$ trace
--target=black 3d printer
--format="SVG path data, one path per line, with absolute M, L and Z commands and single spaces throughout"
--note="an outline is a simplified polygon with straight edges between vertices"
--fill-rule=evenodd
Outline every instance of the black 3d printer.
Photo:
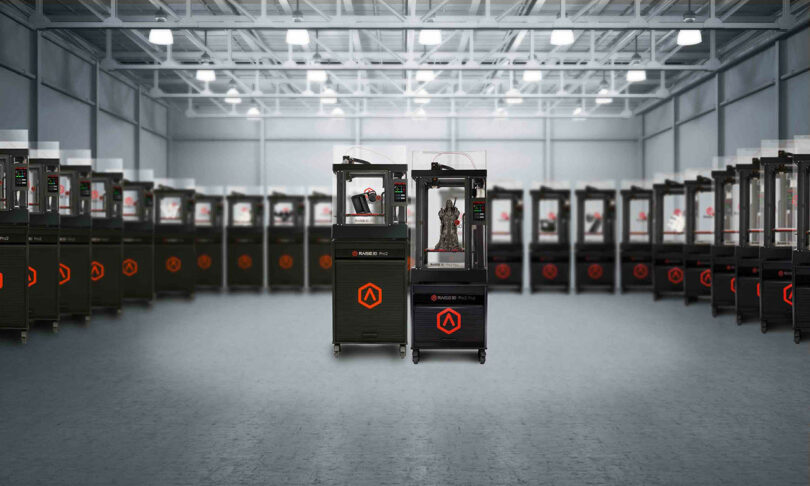
M 268 286 L 270 290 L 283 289 L 301 290 L 304 286 L 305 275 L 304 242 L 305 218 L 305 199 L 303 195 L 291 194 L 284 190 L 273 190 L 268 197 L 267 255 L 268 259 Z
M 570 292 L 570 261 L 571 257 L 570 238 L 570 188 L 557 188 L 543 185 L 539 188 L 530 191 L 532 206 L 532 240 L 529 247 L 530 259 L 530 288 L 532 292 L 549 289 L 560 290 Z
M 92 177 L 92 186 L 91 212 L 93 219 L 91 237 L 91 254 L 92 258 L 90 274 L 91 284 L 91 300 L 93 309 L 111 310 L 118 313 L 122 311 L 123 218 L 123 184 L 122 161 L 118 159 L 96 159 L 96 165 Z
M 510 188 L 495 184 L 487 192 L 490 211 L 487 212 L 488 219 L 488 243 L 487 250 L 489 261 L 489 289 L 505 289 L 521 291 L 523 286 L 523 189 Z
M 261 289 L 264 285 L 264 256 L 264 197 L 260 195 L 261 187 L 251 188 L 256 194 L 247 194 L 245 188 L 233 189 L 227 197 L 229 215 L 227 227 L 227 285 L 229 289 Z
M 155 289 L 157 294 L 166 293 L 180 293 L 192 299 L 197 283 L 195 239 L 195 193 L 193 180 L 159 179 L 155 181 L 154 193 L 156 210 L 155 221 Z
M 620 245 L 620 291 L 625 292 L 629 290 L 642 290 L 647 291 L 652 289 L 652 241 L 653 237 L 652 212 L 653 190 L 637 185 L 631 185 L 620 191 L 622 198 L 622 237 Z
M 712 178 L 701 176 L 685 181 L 686 211 L 686 230 L 683 259 L 684 269 L 684 303 L 688 304 L 701 298 L 710 299 L 713 279 L 711 267 L 711 245 L 714 239 L 714 227 L 715 209 Z
M 616 259 L 615 236 L 615 212 L 616 190 L 599 188 L 592 186 L 586 186 L 585 188 L 576 190 L 577 206 L 577 238 L 575 248 L 575 289 L 577 293 L 583 290 L 606 290 L 610 292 L 615 292 L 615 273 Z
M 44 321 L 51 325 L 55 333 L 58 329 L 60 313 L 59 306 L 59 230 L 60 226 L 59 205 L 59 174 L 60 158 L 58 142 L 49 143 L 38 143 L 29 153 L 28 194 L 29 222 L 29 317 L 31 322 Z
M 414 234 L 417 249 L 415 268 L 411 270 L 411 297 L 413 362 L 418 364 L 423 350 L 442 349 L 477 349 L 480 364 L 485 364 L 487 344 L 487 232 L 486 157 L 478 157 L 477 164 L 473 158 L 476 154 L 438 154 L 432 156 L 429 170 L 412 170 L 416 193 L 416 229 Z M 448 155 L 454 166 L 474 167 L 470 169 L 459 169 L 437 162 L 438 158 Z M 469 163 L 464 163 L 463 157 L 469 157 Z
M 149 170 L 135 171 L 125 171 L 124 176 L 123 218 L 124 222 L 122 276 L 123 296 L 124 300 L 136 300 L 149 302 L 153 300 L 155 291 L 154 280 L 154 218 L 153 171 Z
M 652 253 L 653 261 L 652 272 L 653 296 L 656 301 L 664 294 L 682 296 L 684 275 L 683 259 L 686 219 L 684 214 L 685 208 L 684 184 L 670 179 L 653 185 L 653 195 L 654 225 Z
M 763 240 L 763 208 L 762 175 L 758 156 L 753 158 L 748 158 L 752 163 L 740 163 L 735 167 L 739 184 L 740 217 L 739 230 L 739 245 L 735 247 L 735 275 L 732 281 L 732 289 L 735 294 L 735 306 L 737 325 L 741 324 L 745 320 L 759 318 L 760 312 L 760 305 L 759 250 Z
M 88 154 L 63 155 L 63 163 L 60 168 L 59 183 L 60 240 L 60 259 L 58 275 L 60 288 L 59 308 L 61 317 L 81 317 L 88 322 L 91 314 L 91 270 L 91 243 L 92 221 L 91 209 L 92 193 L 92 162 Z
M 779 149 L 777 156 L 764 156 L 759 159 L 764 177 L 764 236 L 763 245 L 760 249 L 760 316 L 761 330 L 764 334 L 770 326 L 792 324 L 793 314 L 792 256 L 796 243 L 796 228 L 797 178 L 792 154 Z
M 196 289 L 221 289 L 223 285 L 224 271 L 223 259 L 224 205 L 223 188 L 218 186 L 197 188 L 195 203 L 195 241 L 197 273 L 196 282 Z
M 734 270 L 735 266 L 734 249 L 739 243 L 739 187 L 735 170 L 733 166 L 729 166 L 724 170 L 716 170 L 712 172 L 714 183 L 714 240 L 711 249 L 711 273 L 712 277 L 711 296 L 712 315 L 716 316 L 721 310 L 734 310 L 735 304 Z
M 797 244 L 792 256 L 793 324 L 794 341 L 797 345 L 801 342 L 802 338 L 810 333 L 810 139 L 798 139 L 796 144 L 794 157 L 797 173 L 798 198 L 797 205 Z
M 332 223 L 332 196 L 323 191 L 313 190 L 308 197 L 309 215 L 309 222 L 307 230 L 308 254 L 308 284 L 311 289 L 328 289 L 332 287 L 332 267 L 333 263 L 330 244 Z
M 351 343 L 374 344 L 399 344 L 401 358 L 405 356 L 407 341 L 407 277 L 408 231 L 406 218 L 407 194 L 407 164 L 372 164 L 364 160 L 344 155 L 342 163 L 333 165 L 335 200 L 333 204 L 335 223 L 332 228 L 333 282 L 333 343 L 335 356 L 339 355 L 343 344 Z
M 0 310 L 0 331 L 19 331 L 21 343 L 26 343 L 29 328 L 28 301 L 30 276 L 28 263 L 29 253 L 28 234 L 29 230 L 28 193 L 28 162 L 27 133 L 23 131 L 12 131 L 17 133 L 0 132 L 0 190 Z

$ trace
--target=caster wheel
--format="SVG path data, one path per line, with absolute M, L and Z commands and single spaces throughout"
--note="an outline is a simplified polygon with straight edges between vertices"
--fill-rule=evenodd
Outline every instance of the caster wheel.
M 795 330 L 794 333 L 794 343 L 796 344 L 800 344 L 801 340 L 801 331 L 799 330 Z
M 406 346 L 407 345 L 403 344 L 401 345 L 400 346 L 400 358 L 403 359 L 406 357 Z
M 762 323 L 761 321 L 761 333 L 765 334 L 766 332 L 767 334 L 768 326 L 767 322 L 763 321 Z
M 718 309 L 714 307 L 712 307 L 711 312 L 712 312 L 712 316 L 713 318 L 717 317 L 718 313 Z
M 736 319 L 736 323 L 739 327 L 742 324 L 743 320 L 743 319 L 742 315 L 738 314 L 737 313 Z
M 20 343 L 23 344 L 27 344 L 27 333 L 26 331 L 22 331 L 20 334 Z
M 661 295 L 657 293 L 653 293 L 653 300 L 656 301 L 660 300 L 661 296 Z
M 118 308 L 118 310 L 117 308 L 115 312 L 116 314 L 117 315 L 121 315 L 123 313 L 123 309 L 122 308 Z
M 333 350 L 334 356 L 335 358 L 339 357 L 341 351 L 341 347 L 339 344 L 335 344 Z
M 418 363 L 420 359 L 420 354 L 418 350 L 413 350 L 412 355 L 412 360 L 414 364 L 418 364 Z
M 483 365 L 486 361 L 486 351 L 482 349 L 478 351 L 478 353 L 479 363 Z
M 54 333 L 58 333 L 59 329 L 59 323 L 55 321 L 52 324 L 52 332 Z

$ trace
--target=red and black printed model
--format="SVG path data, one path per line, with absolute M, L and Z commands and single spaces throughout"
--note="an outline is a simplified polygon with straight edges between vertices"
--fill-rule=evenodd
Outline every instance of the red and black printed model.
M 532 206 L 532 239 L 529 250 L 530 257 L 530 288 L 532 292 L 543 290 L 561 290 L 567 293 L 570 289 L 571 248 L 570 243 L 570 203 L 571 193 L 570 188 L 556 188 L 545 186 L 530 191 Z
M 407 164 L 375 164 L 345 155 L 342 163 L 333 165 L 335 184 L 335 222 L 332 228 L 333 282 L 333 342 L 335 357 L 339 355 L 344 344 L 394 344 L 399 346 L 401 358 L 405 356 L 407 341 L 407 259 L 409 251 L 406 209 L 407 203 Z

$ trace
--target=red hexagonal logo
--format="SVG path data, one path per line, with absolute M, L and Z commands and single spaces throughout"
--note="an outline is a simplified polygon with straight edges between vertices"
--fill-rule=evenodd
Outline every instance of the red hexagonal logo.
M 212 260 L 210 256 L 206 254 L 202 254 L 198 256 L 197 260 L 197 264 L 199 268 L 203 270 L 207 270 L 211 267 L 212 263 Z
M 588 267 L 587 272 L 588 276 L 593 280 L 598 280 L 603 276 L 604 272 L 602 265 L 598 264 L 592 264 Z
M 238 267 L 243 270 L 246 270 L 252 267 L 253 265 L 252 257 L 247 254 L 243 254 L 237 258 L 237 263 Z
M 545 264 L 542 269 L 542 275 L 548 280 L 555 280 L 558 275 L 558 267 L 554 264 Z
M 59 267 L 59 274 L 60 278 L 59 285 L 63 285 L 71 280 L 71 271 L 70 267 L 60 262 Z
M 382 291 L 380 287 L 374 284 L 369 282 L 358 288 L 358 303 L 363 306 L 369 309 L 372 309 L 382 303 Z
M 165 263 L 165 267 L 169 272 L 174 273 L 178 272 L 182 267 L 182 263 L 181 259 L 175 256 L 170 256 Z
M 649 268 L 647 264 L 639 263 L 634 266 L 633 271 L 633 276 L 639 280 L 646 279 L 649 274 Z
M 28 268 L 28 273 L 27 277 L 28 281 L 28 287 L 30 287 L 34 286 L 37 282 L 37 270 L 30 266 Z
M 284 254 L 279 257 L 278 263 L 279 267 L 285 270 L 292 268 L 294 261 L 293 257 L 288 254 Z
M 700 273 L 700 282 L 703 286 L 707 287 L 711 287 L 712 283 L 712 277 L 711 270 L 707 269 Z
M 495 266 L 495 274 L 498 279 L 504 280 L 508 278 L 511 274 L 511 267 L 505 263 L 501 263 Z
M 793 307 L 793 284 L 791 283 L 784 287 L 783 292 L 783 300 L 788 304 Z
M 451 308 L 446 308 L 438 313 L 436 319 L 438 329 L 448 335 L 453 333 L 459 330 L 461 326 L 461 317 L 458 312 Z
M 331 255 L 326 254 L 319 256 L 319 266 L 324 270 L 328 269 L 332 267 L 332 260 Z
M 129 258 L 122 261 L 122 272 L 126 277 L 131 277 L 138 273 L 138 264 L 134 259 Z
M 91 271 L 90 273 L 92 281 L 96 281 L 100 280 L 104 277 L 105 273 L 104 265 L 97 261 L 91 261 Z
M 732 293 L 736 293 L 736 277 L 732 277 L 730 283 L 730 288 Z
M 684 277 L 682 269 L 678 267 L 673 267 L 668 270 L 667 277 L 671 283 L 676 285 L 682 282 Z

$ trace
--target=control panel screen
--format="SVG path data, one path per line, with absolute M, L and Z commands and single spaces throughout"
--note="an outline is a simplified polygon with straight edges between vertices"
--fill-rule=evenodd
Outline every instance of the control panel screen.
M 407 202 L 407 183 L 403 182 L 394 182 L 394 202 Z
M 486 221 L 486 200 L 479 200 L 477 199 L 472 201 L 473 217 L 473 221 Z
M 26 187 L 27 189 L 28 183 L 28 172 L 26 168 L 15 168 L 15 187 Z
M 122 197 L 123 193 L 122 188 L 121 186 L 113 186 L 112 191 L 112 196 L 114 201 L 122 201 Z
M 51 175 L 53 176 L 48 176 L 47 181 L 47 193 L 59 193 L 59 177 L 55 175 Z
M 81 180 L 79 184 L 79 189 L 81 197 L 90 197 L 92 193 L 91 186 L 91 181 L 89 180 Z

